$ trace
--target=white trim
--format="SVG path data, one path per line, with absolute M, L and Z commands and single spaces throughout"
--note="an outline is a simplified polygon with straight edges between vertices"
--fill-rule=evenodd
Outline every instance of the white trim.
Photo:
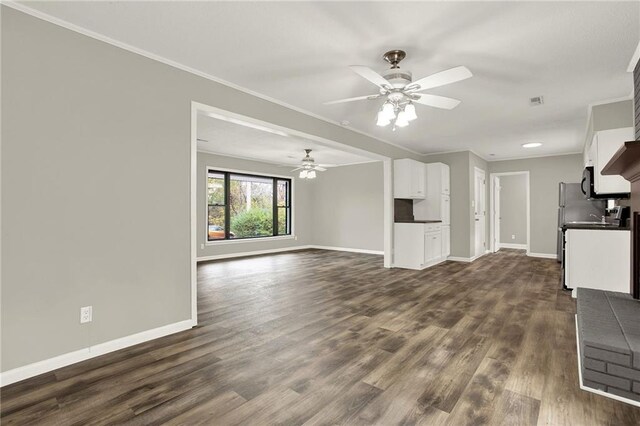
M 295 176 L 289 175 L 280 175 L 268 173 L 261 172 L 257 172 L 248 170 L 230 169 L 230 168 L 221 167 L 206 165 L 206 171 L 208 175 L 208 170 L 218 171 L 225 172 L 233 173 L 250 175 L 254 176 L 270 178 L 281 178 L 289 180 L 293 180 Z
M 197 226 L 197 116 L 198 112 L 197 105 L 191 101 L 191 112 L 190 157 L 190 236 L 191 240 L 190 267 L 191 314 L 191 318 L 194 325 L 197 325 L 197 257 L 198 249 Z
M 512 248 L 525 249 L 528 255 L 531 255 L 530 251 L 531 237 L 531 204 L 530 195 L 531 191 L 530 186 L 530 171 L 501 172 L 490 174 L 490 200 L 489 204 L 490 212 L 490 218 L 493 218 L 494 214 L 494 179 L 497 177 L 519 175 L 525 175 L 526 195 L 526 224 L 527 228 L 526 243 L 523 247 L 514 247 Z M 498 247 L 495 247 L 495 222 L 490 219 L 490 247 L 493 252 L 497 251 L 500 247 L 509 248 L 514 245 L 523 246 L 519 244 L 498 243 Z
M 275 165 L 279 167 L 288 167 L 295 168 L 300 166 L 300 164 L 285 164 L 282 162 L 278 162 L 261 159 L 252 158 L 238 155 L 233 155 L 225 153 L 222 153 L 201 149 L 196 150 L 199 154 L 212 155 L 223 157 L 227 157 L 237 159 L 261 163 L 266 165 L 271 166 Z M 333 164 L 329 166 L 324 165 L 323 167 L 331 169 L 346 166 L 351 166 L 364 164 L 368 164 L 381 161 L 377 159 L 368 159 L 370 160 L 349 163 L 339 164 Z M 288 177 L 295 177 L 296 173 L 294 173 Z
M 75 32 L 147 58 L 229 87 L 239 91 L 256 97 L 334 125 L 338 126 L 405 151 L 418 155 L 425 155 L 421 153 L 396 143 L 381 139 L 376 136 L 354 128 L 346 127 L 339 122 L 319 115 L 241 86 L 222 79 L 172 60 L 145 50 L 114 39 L 104 35 L 32 8 L 23 3 L 18 3 L 11 0 L 1 0 L 2 4 L 29 15 Z
M 376 250 L 363 249 L 328 246 L 314 245 L 309 245 L 308 248 L 313 249 L 336 251 L 351 252 L 356 253 L 367 254 L 380 255 L 384 255 L 385 253 L 384 251 Z
M 281 248 L 234 253 L 198 257 L 197 262 L 205 262 L 214 260 L 218 260 L 235 258 L 248 257 L 260 255 L 272 254 L 291 251 L 296 251 L 312 249 L 335 251 L 349 252 L 365 254 L 384 255 L 384 251 L 363 249 L 338 247 L 314 245 L 299 245 L 301 246 L 296 246 Z
M 386 268 L 391 268 L 393 260 L 392 261 L 393 245 L 393 224 L 394 216 L 393 181 L 394 177 L 393 170 L 393 160 L 388 159 L 383 161 L 383 213 L 384 253 L 383 266 Z
M 580 389 L 589 392 L 605 397 L 612 399 L 635 406 L 640 407 L 640 402 L 609 393 L 596 389 L 589 387 L 584 385 L 582 374 L 581 361 L 581 354 L 579 340 L 579 333 L 577 315 L 575 315 L 576 333 L 577 360 L 578 367 L 579 383 Z
M 632 72 L 634 71 L 637 64 L 640 59 L 640 42 L 639 42 L 634 52 L 627 68 L 627 72 L 633 73 Z
M 450 256 L 446 258 L 446 260 L 470 263 L 490 253 L 490 251 L 484 251 L 486 252 L 479 254 L 481 255 L 476 255 L 472 257 L 464 257 Z
M 536 258 L 553 259 L 557 259 L 557 254 L 537 253 L 533 253 L 529 252 L 528 254 L 527 252 L 527 256 Z
M 203 256 L 197 257 L 197 262 L 204 262 L 216 260 L 236 258 L 242 257 L 246 257 L 276 253 L 291 251 L 305 250 L 306 249 L 312 248 L 312 246 L 306 245 L 296 246 L 271 249 L 259 250 L 244 252 L 232 253 L 216 255 Z
M 205 246 L 217 246 L 232 245 L 242 243 L 250 243 L 275 241 L 284 240 L 297 240 L 297 235 L 279 235 L 277 236 L 271 236 L 251 238 L 234 239 L 226 240 L 214 240 L 204 242 Z
M 486 160 L 491 163 L 503 161 L 524 160 L 541 158 L 552 157 L 564 156 L 571 155 L 581 155 L 583 152 L 570 152 L 566 153 L 544 154 L 537 155 L 525 156 L 509 157 L 496 159 Z
M 501 249 L 502 248 L 511 249 L 526 250 L 527 248 L 527 244 L 521 244 L 503 243 L 498 243 L 498 247 L 497 250 Z
M 192 320 L 186 320 L 170 324 L 113 340 L 92 346 L 20 367 L 0 373 L 0 386 L 4 386 L 76 363 L 112 352 L 135 345 L 189 329 L 196 325 Z

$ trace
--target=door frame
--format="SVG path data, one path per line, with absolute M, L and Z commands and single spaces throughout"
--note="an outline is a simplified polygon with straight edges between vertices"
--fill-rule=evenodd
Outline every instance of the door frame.
M 393 159 L 389 157 L 297 130 L 267 122 L 251 117 L 197 102 L 192 100 L 191 108 L 190 163 L 190 265 L 191 277 L 190 281 L 191 291 L 191 320 L 193 326 L 197 325 L 197 252 L 198 248 L 197 235 L 198 230 L 197 217 L 197 122 L 199 113 L 203 113 L 213 115 L 217 118 L 231 120 L 237 120 L 281 131 L 291 135 L 311 140 L 349 152 L 360 154 L 383 163 L 383 221 L 384 227 L 383 231 L 384 245 L 383 267 L 392 268 L 393 220 Z
M 508 172 L 490 173 L 490 217 L 493 218 L 495 213 L 494 210 L 494 179 L 497 177 L 519 175 L 525 175 L 526 197 L 526 222 L 527 232 L 526 255 L 530 254 L 531 235 L 530 230 L 531 226 L 530 224 L 531 220 L 530 218 L 531 214 L 530 205 L 530 171 L 516 171 L 514 172 Z M 499 250 L 499 243 L 497 248 L 495 242 L 495 221 L 491 220 L 490 223 L 490 248 L 491 252 L 495 252 Z
M 473 251 L 471 254 L 471 258 L 474 259 L 478 258 L 484 255 L 490 251 L 486 244 L 487 236 L 487 226 L 486 222 L 487 218 L 486 203 L 487 190 L 486 175 L 486 171 L 476 166 L 474 167 L 473 184 L 473 198 L 472 196 L 473 204 L 473 227 L 474 225 L 473 234 Z M 477 178 L 478 174 L 482 174 L 485 180 L 484 185 L 484 193 L 480 195 L 483 200 L 484 208 L 484 216 L 483 227 L 485 243 L 484 250 L 480 253 L 476 253 L 476 248 L 478 243 L 476 240 L 476 229 L 475 212 L 477 208 L 476 192 Z

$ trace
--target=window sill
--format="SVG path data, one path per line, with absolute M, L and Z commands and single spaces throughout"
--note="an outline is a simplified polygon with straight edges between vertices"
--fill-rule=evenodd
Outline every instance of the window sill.
M 280 241 L 278 240 L 296 240 L 298 236 L 292 235 L 288 235 L 284 236 L 277 236 L 269 237 L 253 238 L 233 240 L 206 241 L 205 246 L 212 246 L 232 244 L 255 242 Z

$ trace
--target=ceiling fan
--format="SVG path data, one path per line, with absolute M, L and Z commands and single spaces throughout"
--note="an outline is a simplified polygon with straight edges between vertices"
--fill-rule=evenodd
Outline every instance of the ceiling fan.
M 420 93 L 425 90 L 446 85 L 472 77 L 472 73 L 465 66 L 460 66 L 436 73 L 412 82 L 412 75 L 410 71 L 400 69 L 399 64 L 407 55 L 403 50 L 390 50 L 383 55 L 383 59 L 391 65 L 390 69 L 380 74 L 368 67 L 360 65 L 349 66 L 353 71 L 379 87 L 379 94 L 354 97 L 323 103 L 328 105 L 363 100 L 372 100 L 380 98 L 386 99 L 377 116 L 377 126 L 386 126 L 393 122 L 393 131 L 396 127 L 404 127 L 417 118 L 414 104 L 420 104 L 448 110 L 455 108 L 462 101 L 455 99 L 435 95 Z
M 314 179 L 316 176 L 316 171 L 324 171 L 328 170 L 324 167 L 333 167 L 330 165 L 322 165 L 316 164 L 314 159 L 309 154 L 313 151 L 310 149 L 304 149 L 306 154 L 302 161 L 301 165 L 294 169 L 290 171 L 294 172 L 300 170 L 299 177 L 303 179 Z

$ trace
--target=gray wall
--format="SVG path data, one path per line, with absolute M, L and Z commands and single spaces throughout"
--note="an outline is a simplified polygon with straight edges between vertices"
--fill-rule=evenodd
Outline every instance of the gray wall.
M 198 152 L 197 208 L 198 228 L 197 236 L 198 240 L 198 257 L 202 257 L 276 249 L 306 245 L 311 244 L 311 225 L 310 225 L 312 209 L 311 205 L 312 195 L 307 189 L 306 180 L 297 178 L 289 171 L 294 167 L 284 168 L 271 164 Z M 206 174 L 208 166 L 217 168 L 252 172 L 260 174 L 288 176 L 293 178 L 293 222 L 295 239 L 273 240 L 264 239 L 252 241 L 241 241 L 206 244 L 207 231 L 206 200 Z
M 313 244 L 322 246 L 351 248 L 380 251 L 384 251 L 383 184 L 383 167 L 382 162 L 371 163 L 331 168 L 321 173 L 319 178 L 309 182 L 313 201 Z
M 557 227 L 558 187 L 559 182 L 575 183 L 580 182 L 583 167 L 581 154 L 566 155 L 517 160 L 498 161 L 489 163 L 489 173 L 524 171 L 530 171 L 531 227 L 531 234 L 530 249 L 531 253 L 556 254 Z
M 526 185 L 526 175 L 520 174 L 518 175 L 510 175 L 500 176 L 500 215 L 501 219 L 500 226 L 500 243 L 513 244 L 527 244 L 527 208 Z M 511 239 L 512 235 L 515 235 L 515 239 Z
M 470 200 L 472 195 L 470 191 L 470 154 L 468 151 L 451 153 L 428 155 L 424 157 L 422 161 L 426 163 L 439 162 L 446 164 L 450 167 L 451 215 L 451 256 L 467 258 L 470 257 L 470 228 Z
M 190 157 L 191 101 L 199 102 L 394 158 L 421 157 L 385 143 L 152 60 L 2 6 L 2 244 L 2 372 L 14 368 L 107 341 L 190 318 Z M 93 323 L 79 325 L 79 307 L 87 305 L 95 307 Z

